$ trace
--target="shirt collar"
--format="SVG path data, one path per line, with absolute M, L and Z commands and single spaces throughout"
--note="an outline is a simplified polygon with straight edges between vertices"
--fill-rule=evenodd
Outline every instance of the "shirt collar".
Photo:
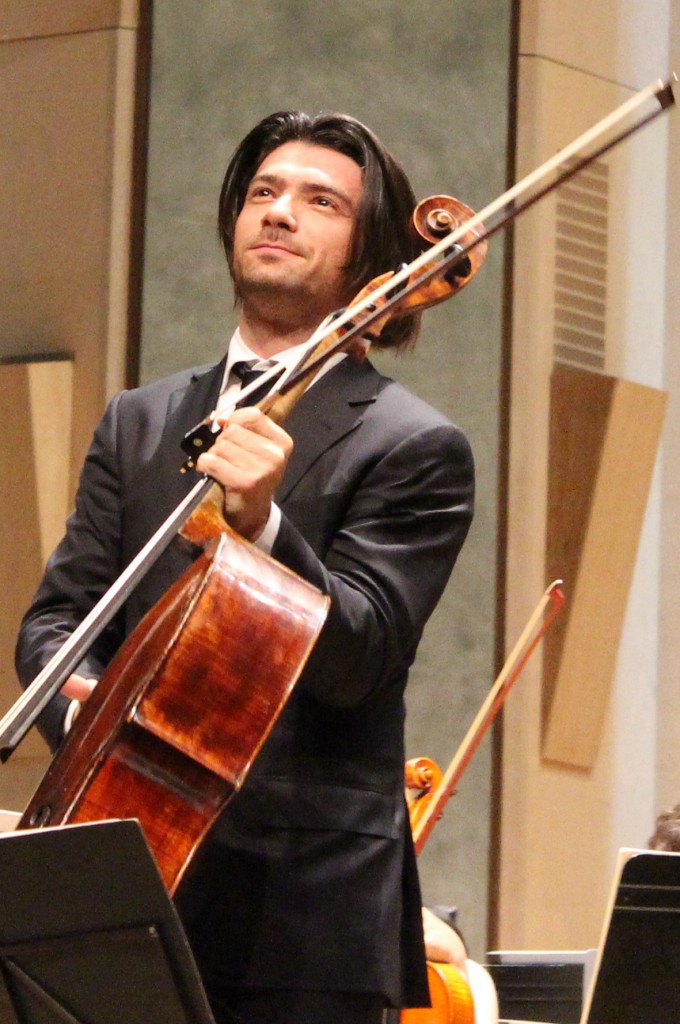
M 263 359 L 251 350 L 249 348 L 241 336 L 240 330 L 237 326 L 232 336 L 228 348 L 226 366 L 220 394 L 223 394 L 227 387 L 231 368 L 236 361 L 244 361 L 253 363 L 256 368 L 263 369 L 275 364 L 283 366 L 287 369 L 296 365 L 304 352 L 305 343 L 298 344 L 282 351 L 270 359 Z M 330 358 L 313 378 L 316 380 L 345 357 L 345 353 L 340 353 Z

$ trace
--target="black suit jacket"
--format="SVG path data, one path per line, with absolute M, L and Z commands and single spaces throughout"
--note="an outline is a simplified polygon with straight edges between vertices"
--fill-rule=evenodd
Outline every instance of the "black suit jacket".
M 329 616 L 298 684 L 245 782 L 202 848 L 177 898 L 209 991 L 233 984 L 384 992 L 392 1001 L 416 1002 L 425 994 L 418 884 L 403 795 L 403 691 L 422 630 L 445 585 L 467 531 L 472 511 L 473 467 L 469 447 L 462 433 L 434 410 L 365 363 L 344 360 L 307 391 L 285 424 L 296 444 L 276 498 L 284 514 L 272 555 L 331 596 Z M 183 459 L 178 446 L 185 432 L 215 406 L 224 366 L 185 373 L 115 397 L 99 426 L 84 467 L 75 510 L 22 626 L 16 660 L 21 679 L 28 682 L 194 482 L 177 471 Z M 80 670 L 98 677 L 122 640 L 192 559 L 191 549 L 179 540 L 165 552 L 88 655 Z M 58 697 L 40 723 L 53 748 L 59 743 L 65 703 Z

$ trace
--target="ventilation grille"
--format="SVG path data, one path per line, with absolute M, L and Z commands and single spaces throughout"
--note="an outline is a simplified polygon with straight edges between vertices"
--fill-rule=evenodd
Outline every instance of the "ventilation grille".
M 592 164 L 557 189 L 554 312 L 554 362 L 592 370 L 605 369 L 606 309 L 609 168 L 601 161 Z

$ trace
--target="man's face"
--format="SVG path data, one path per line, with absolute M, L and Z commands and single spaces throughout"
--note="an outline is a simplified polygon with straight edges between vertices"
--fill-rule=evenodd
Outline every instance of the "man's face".
M 244 204 L 235 224 L 233 252 L 233 276 L 244 307 L 272 296 L 280 303 L 287 303 L 290 309 L 299 308 L 302 320 L 314 315 L 320 320 L 329 312 L 345 304 L 351 296 L 346 295 L 345 272 L 357 210 L 362 191 L 362 171 L 352 159 L 329 148 L 302 142 L 289 142 L 274 150 L 261 164 L 249 185 Z

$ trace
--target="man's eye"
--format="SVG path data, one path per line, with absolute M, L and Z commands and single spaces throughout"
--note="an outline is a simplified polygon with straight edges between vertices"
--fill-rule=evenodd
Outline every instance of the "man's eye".
M 331 199 L 326 196 L 317 196 L 315 200 L 315 204 L 326 208 L 334 208 L 335 204 Z

